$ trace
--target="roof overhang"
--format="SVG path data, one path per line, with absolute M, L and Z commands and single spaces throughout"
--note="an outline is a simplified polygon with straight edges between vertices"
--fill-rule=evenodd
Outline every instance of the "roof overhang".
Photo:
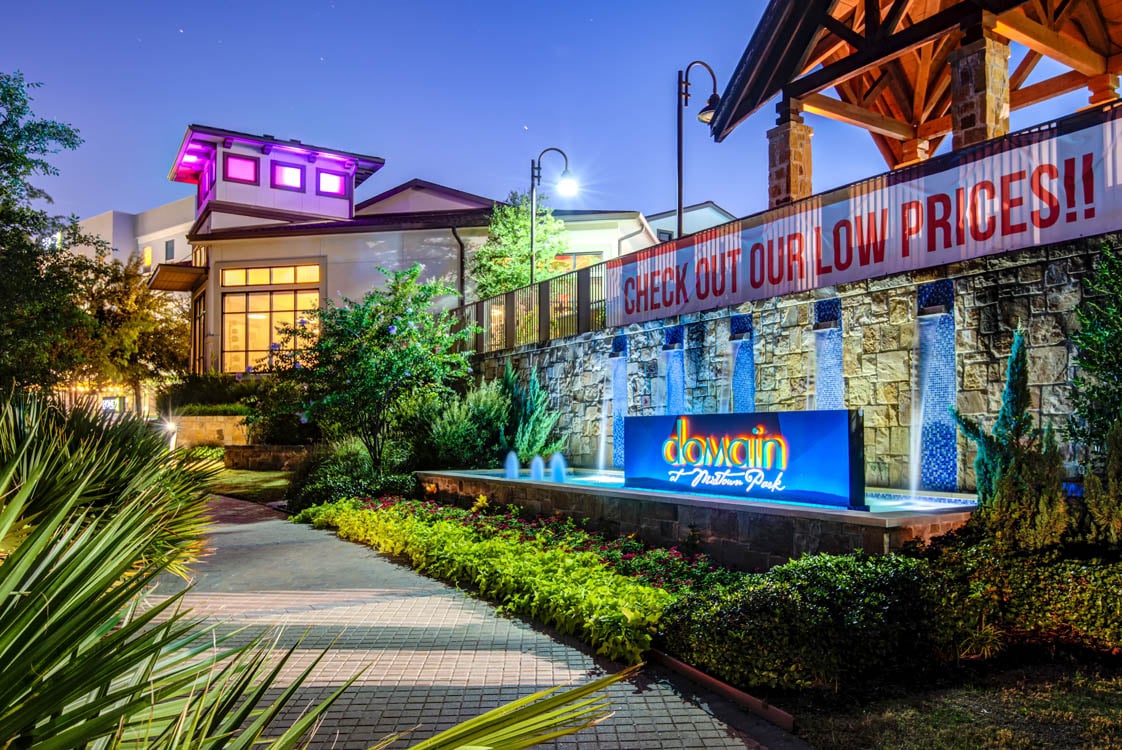
M 197 184 L 200 171 L 208 156 L 216 150 L 219 144 L 231 145 L 236 142 L 258 148 L 264 153 L 275 151 L 310 160 L 335 164 L 339 170 L 353 171 L 355 188 L 384 166 L 384 158 L 322 147 L 304 143 L 298 140 L 282 140 L 269 135 L 257 135 L 196 124 L 190 124 L 186 131 L 168 176 L 169 181 Z
M 195 289 L 205 281 L 207 274 L 207 269 L 202 267 L 176 264 L 159 264 L 148 281 L 149 288 L 160 291 L 189 292 Z

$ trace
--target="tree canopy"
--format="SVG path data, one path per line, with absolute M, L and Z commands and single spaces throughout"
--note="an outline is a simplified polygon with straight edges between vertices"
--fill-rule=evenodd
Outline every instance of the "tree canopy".
M 484 299 L 530 284 L 530 201 L 527 193 L 511 192 L 505 204 L 496 204 L 492 213 L 486 242 L 472 257 L 469 272 L 475 283 L 476 298 Z M 537 220 L 535 236 L 535 280 L 540 281 L 563 272 L 556 262 L 557 255 L 564 253 L 568 247 L 567 231 L 563 222 L 553 216 L 552 211 L 546 204 L 546 197 L 539 194 L 537 204 Z

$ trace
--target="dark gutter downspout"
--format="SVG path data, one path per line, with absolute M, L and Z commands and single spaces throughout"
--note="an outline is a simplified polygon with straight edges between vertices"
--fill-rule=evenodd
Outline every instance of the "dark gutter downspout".
M 459 262 L 457 288 L 458 288 L 459 303 L 462 307 L 465 303 L 465 244 L 460 236 L 456 227 L 450 227 L 451 232 L 459 246 Z
M 644 231 L 644 222 L 639 220 L 639 227 L 632 233 L 624 235 L 617 239 L 617 257 L 622 256 L 622 246 L 623 242 L 631 238 L 640 234 Z

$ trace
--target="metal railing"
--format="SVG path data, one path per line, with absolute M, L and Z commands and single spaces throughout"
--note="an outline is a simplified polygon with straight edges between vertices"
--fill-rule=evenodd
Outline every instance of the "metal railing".
M 530 344 L 539 344 L 553 339 L 604 329 L 606 321 L 604 296 L 606 263 L 600 263 L 483 300 L 456 308 L 451 311 L 461 324 L 478 327 L 474 341 L 465 342 L 464 348 L 480 353 L 488 353 Z

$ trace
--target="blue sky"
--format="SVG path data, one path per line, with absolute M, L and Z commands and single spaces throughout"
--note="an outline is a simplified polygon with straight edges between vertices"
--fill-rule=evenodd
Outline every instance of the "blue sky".
M 58 2 L 25 0 L 6 10 L 0 68 L 42 83 L 32 106 L 38 114 L 74 124 L 86 140 L 80 150 L 54 158 L 62 176 L 38 182 L 55 198 L 55 212 L 88 216 L 113 208 L 134 213 L 193 193 L 165 178 L 187 123 L 196 122 L 385 157 L 387 166 L 359 190 L 361 199 L 416 177 L 494 198 L 528 188 L 529 160 L 549 145 L 565 149 L 583 188 L 575 199 L 553 198 L 554 207 L 656 211 L 673 210 L 675 199 L 675 71 L 697 58 L 714 66 L 721 91 L 749 40 L 765 2 L 651 0 L 494 3 L 441 0 L 325 0 L 258 2 Z M 767 151 L 765 133 L 776 117 L 770 105 L 745 122 L 724 143 L 716 144 L 693 118 L 711 86 L 703 70 L 695 69 L 685 142 L 685 203 L 713 200 L 740 217 L 766 208 Z M 884 171 L 886 166 L 866 132 L 810 116 L 814 128 L 814 186 L 819 191 Z M 1013 128 L 1027 127 L 1086 104 L 1086 93 L 1078 92 L 1013 114 Z M 545 188 L 561 170 L 560 160 L 548 155 L 543 163 Z M 1029 82 L 1063 71 L 1042 64 Z

